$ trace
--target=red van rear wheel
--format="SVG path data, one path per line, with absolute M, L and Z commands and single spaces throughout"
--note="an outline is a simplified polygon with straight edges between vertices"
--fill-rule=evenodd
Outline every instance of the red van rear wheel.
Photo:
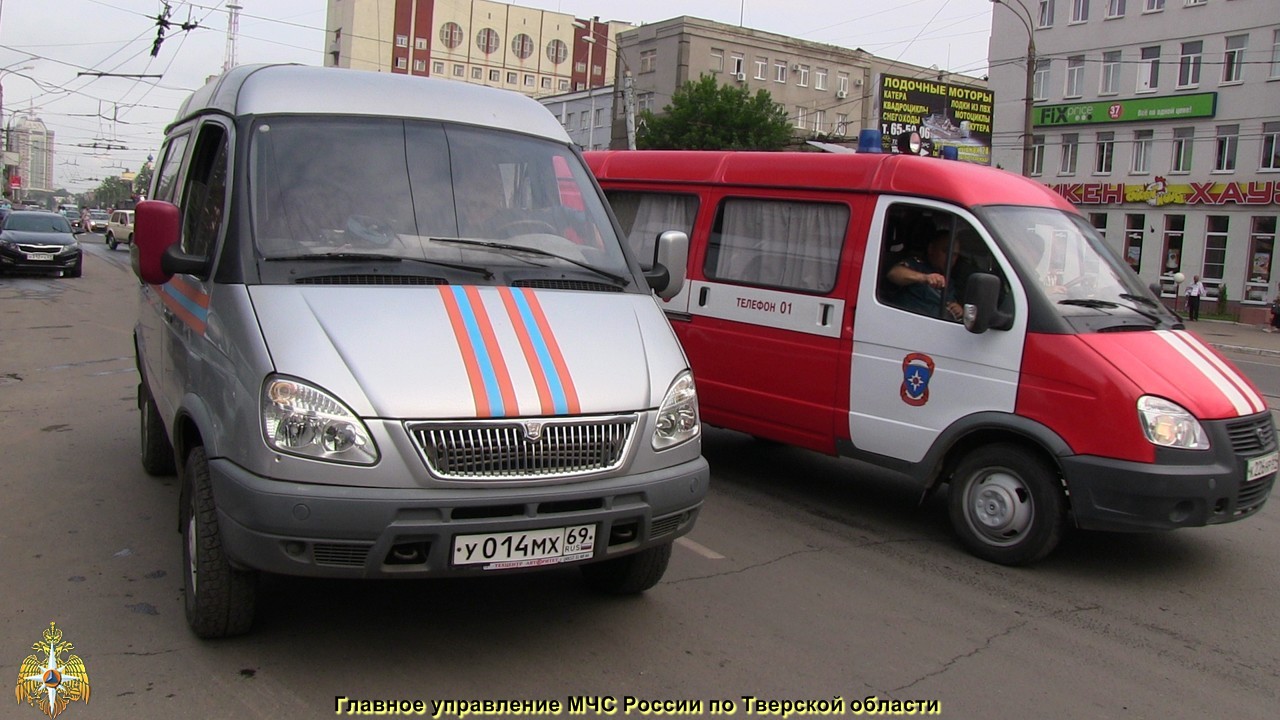
M 978 557 L 1003 565 L 1020 565 L 1034 562 L 1048 555 L 1059 543 L 1065 524 L 1065 497 L 1057 473 L 1044 459 L 1028 449 L 1014 445 L 990 445 L 973 451 L 961 461 L 951 481 L 950 496 L 950 515 L 953 526 L 966 548 Z

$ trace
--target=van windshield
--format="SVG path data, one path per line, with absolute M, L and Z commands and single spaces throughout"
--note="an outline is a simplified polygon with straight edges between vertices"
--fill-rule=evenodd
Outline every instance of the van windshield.
M 1029 292 L 1041 291 L 1063 316 L 1096 314 L 1111 309 L 1127 308 L 1154 320 L 1169 319 L 1157 300 L 1134 273 L 1114 252 L 1096 230 L 1081 217 L 1057 209 L 1026 207 L 992 207 L 984 209 L 983 216 L 1007 254 L 1018 267 Z
M 257 119 L 252 130 L 249 175 L 254 240 L 259 256 L 268 261 L 310 260 L 359 261 L 361 257 L 426 261 L 405 266 L 465 269 L 472 283 L 479 267 L 502 283 L 512 275 L 619 277 L 625 285 L 633 277 L 608 216 L 583 165 L 568 146 L 499 130 L 388 118 L 289 116 Z

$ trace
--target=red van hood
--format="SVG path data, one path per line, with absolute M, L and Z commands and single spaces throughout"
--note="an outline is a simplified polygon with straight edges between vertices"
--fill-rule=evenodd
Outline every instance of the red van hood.
M 1255 386 L 1227 360 L 1214 349 L 1189 331 L 1134 332 L 1095 333 L 1080 336 L 1081 340 L 1111 363 L 1137 386 L 1141 393 L 1160 396 L 1180 404 L 1198 418 L 1207 420 L 1231 418 L 1266 411 L 1267 406 Z

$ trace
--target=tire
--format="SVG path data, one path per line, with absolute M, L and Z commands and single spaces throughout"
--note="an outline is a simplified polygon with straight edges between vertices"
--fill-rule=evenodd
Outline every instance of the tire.
M 83 261 L 81 260 L 76 263 L 76 264 L 69 272 L 66 277 L 74 278 L 78 278 L 82 277 L 82 267 Z
M 114 251 L 117 246 L 117 242 L 111 232 L 108 232 L 105 239 L 105 243 L 110 249 Z
M 244 634 L 251 628 L 256 600 L 256 574 L 233 568 L 223 553 L 217 515 L 209 475 L 208 463 L 204 448 L 198 445 L 189 454 L 184 469 L 185 482 L 183 496 L 185 504 L 182 526 L 183 542 L 185 613 L 188 625 L 197 636 L 206 639 L 229 637 Z
M 655 586 L 662 578 L 667 568 L 672 552 L 672 543 L 666 543 L 642 551 L 610 560 L 582 565 L 580 571 L 587 585 L 594 591 L 614 595 L 631 595 L 641 593 Z
M 175 474 L 176 470 L 174 451 L 158 409 L 144 385 L 140 384 L 138 388 L 140 416 L 140 451 L 141 461 L 144 471 L 153 476 L 170 476 Z
M 1046 557 L 1059 543 L 1066 523 L 1066 507 L 1065 494 L 1057 472 L 1041 456 L 1023 447 L 1004 443 L 982 447 L 970 453 L 960 462 L 951 481 L 949 504 L 951 522 L 962 543 L 975 556 L 998 564 L 1014 566 L 1032 563 Z

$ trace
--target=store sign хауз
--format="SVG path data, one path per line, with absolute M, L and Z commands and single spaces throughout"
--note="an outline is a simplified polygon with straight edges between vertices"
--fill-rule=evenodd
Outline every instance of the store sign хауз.
M 1143 203 L 1154 206 L 1175 205 L 1267 205 L 1280 204 L 1280 182 L 1191 182 L 1184 184 L 1169 184 L 1164 177 L 1157 176 L 1154 182 L 1145 184 L 1107 183 L 1073 183 L 1051 184 L 1050 188 L 1075 205 Z

